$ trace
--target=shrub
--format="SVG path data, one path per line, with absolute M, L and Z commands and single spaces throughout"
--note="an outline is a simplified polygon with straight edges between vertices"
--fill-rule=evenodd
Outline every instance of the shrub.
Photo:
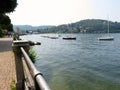
M 37 55 L 35 51 L 35 50 L 32 49 L 34 48 L 30 48 L 29 52 L 29 56 L 33 63 L 35 63 L 36 55 Z

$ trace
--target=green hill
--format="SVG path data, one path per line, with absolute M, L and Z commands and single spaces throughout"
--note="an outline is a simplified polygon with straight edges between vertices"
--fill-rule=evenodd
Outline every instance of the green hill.
M 93 19 L 85 19 L 87 20 L 82 20 L 78 22 L 74 23 L 61 25 L 59 26 L 53 27 L 46 31 L 52 32 L 59 33 L 106 33 L 107 31 L 108 25 L 108 21 L 107 20 Z M 115 22 L 109 21 L 110 28 L 109 26 L 110 30 L 110 33 L 119 33 L 120 31 L 120 23 L 119 22 Z

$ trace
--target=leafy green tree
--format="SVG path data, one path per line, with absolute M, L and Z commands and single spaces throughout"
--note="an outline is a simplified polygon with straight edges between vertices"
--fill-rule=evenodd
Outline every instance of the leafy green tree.
M 8 16 L 4 14 L 0 14 L 0 24 L 2 24 L 9 25 L 11 22 L 10 18 Z
M 17 0 L 0 0 L 0 13 L 8 13 L 13 12 L 17 5 Z
M 17 0 L 0 0 L 0 37 L 3 36 L 3 32 L 2 34 L 3 30 L 12 31 L 13 31 L 13 24 L 12 26 L 11 21 L 9 17 L 9 16 L 6 15 L 6 13 L 9 13 L 14 11 L 17 6 Z
M 10 19 L 7 15 L 3 14 L 0 14 L 0 23 L 1 27 L 3 30 L 7 29 L 9 31 L 13 31 L 13 25 L 11 24 L 11 20 Z
M 6 29 L 9 31 L 13 31 L 13 24 L 9 24 L 9 26 L 8 24 Z

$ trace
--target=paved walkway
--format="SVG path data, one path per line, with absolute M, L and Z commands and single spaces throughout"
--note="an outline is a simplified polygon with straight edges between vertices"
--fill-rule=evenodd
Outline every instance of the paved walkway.
M 11 90 L 10 86 L 12 85 L 13 87 L 12 81 L 16 80 L 15 65 L 14 58 L 11 45 L 12 43 L 12 38 L 0 38 L 0 90 Z

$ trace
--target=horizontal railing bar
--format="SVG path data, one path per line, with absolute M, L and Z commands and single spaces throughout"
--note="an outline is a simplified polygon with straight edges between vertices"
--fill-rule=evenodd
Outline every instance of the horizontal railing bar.
M 22 52 L 24 57 L 29 69 L 30 69 L 30 71 L 33 77 L 36 81 L 36 82 L 38 85 L 40 89 L 41 90 L 51 90 L 43 77 L 41 72 L 37 70 L 33 63 L 32 62 L 30 58 L 23 48 L 22 46 L 21 48 L 20 48 Z

